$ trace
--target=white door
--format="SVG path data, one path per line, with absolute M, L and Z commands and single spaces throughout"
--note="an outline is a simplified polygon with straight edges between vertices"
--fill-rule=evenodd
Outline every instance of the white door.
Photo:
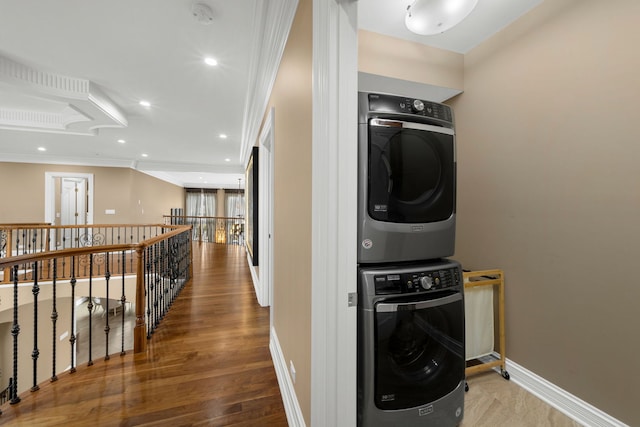
M 94 179 L 93 174 L 60 172 L 45 172 L 45 222 L 54 225 L 93 224 L 93 195 Z M 50 245 L 52 250 L 62 247 L 62 238 L 69 239 L 65 241 L 65 247 L 71 247 L 72 239 L 77 238 L 78 232 L 73 236 L 69 233 L 58 233 L 54 231 L 51 235 Z
M 87 224 L 87 205 L 86 201 L 87 191 L 87 182 L 86 178 L 72 177 L 67 178 L 65 177 L 61 179 L 60 209 L 60 225 L 83 225 Z M 80 230 L 71 228 L 64 231 L 65 247 L 75 246 L 70 244 L 72 240 L 78 237 Z

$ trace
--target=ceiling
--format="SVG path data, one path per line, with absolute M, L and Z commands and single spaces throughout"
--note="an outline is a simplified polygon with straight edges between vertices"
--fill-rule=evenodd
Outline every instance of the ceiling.
M 267 101 L 251 84 L 257 71 L 252 59 L 263 42 L 265 10 L 278 1 L 270 0 L 268 7 L 260 0 L 201 0 L 212 12 L 194 9 L 195 0 L 55 0 L 0 0 L 0 161 L 130 167 L 185 187 L 212 187 L 237 188 L 244 171 L 246 129 L 257 128 L 260 115 L 250 113 Z M 411 0 L 359 0 L 359 28 L 464 53 L 542 1 L 538 0 L 481 0 L 472 14 L 456 28 L 437 36 L 416 36 L 404 28 L 404 11 Z M 219 63 L 213 67 L 203 63 L 206 56 L 214 57 Z M 138 104 L 142 99 L 151 102 L 149 108 Z

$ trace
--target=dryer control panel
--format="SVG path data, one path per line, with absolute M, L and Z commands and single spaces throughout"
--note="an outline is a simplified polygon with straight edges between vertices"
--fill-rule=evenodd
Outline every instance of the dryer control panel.
M 455 268 L 450 269 L 446 269 L 416 272 L 395 274 L 382 274 L 374 276 L 375 290 L 375 295 L 403 294 L 415 293 L 449 288 L 458 286 L 462 283 L 459 270 Z
M 380 112 L 397 113 L 417 115 L 435 119 L 446 122 L 453 123 L 453 117 L 450 106 L 430 101 L 383 94 L 369 94 L 369 110 L 372 112 Z

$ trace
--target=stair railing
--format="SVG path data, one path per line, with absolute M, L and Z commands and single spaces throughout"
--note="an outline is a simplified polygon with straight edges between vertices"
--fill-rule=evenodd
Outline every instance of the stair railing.
M 29 388 L 20 382 L 27 369 L 24 364 L 27 354 L 32 358 L 31 391 L 37 391 L 39 383 L 44 380 L 42 354 L 50 354 L 46 361 L 51 363 L 51 381 L 58 380 L 57 374 L 68 369 L 71 374 L 76 371 L 76 356 L 80 340 L 88 346 L 88 366 L 93 365 L 93 342 L 92 325 L 98 300 L 107 314 L 104 320 L 105 344 L 105 361 L 111 353 L 109 311 L 118 308 L 122 311 L 120 354 L 125 355 L 125 312 L 128 306 L 135 307 L 135 323 L 132 333 L 133 353 L 145 352 L 147 342 L 192 274 L 191 227 L 180 225 L 96 225 L 77 227 L 60 227 L 36 225 L 5 226 L 0 224 L 0 230 L 4 230 L 7 249 L 0 258 L 0 271 L 4 272 L 0 287 L 0 324 L 5 317 L 11 322 L 12 360 L 12 381 L 9 388 L 10 404 L 20 402 L 19 394 Z M 86 303 L 89 325 L 89 337 L 78 337 L 76 326 L 76 302 L 81 299 Z M 31 351 L 20 347 L 21 323 L 33 327 Z M 57 344 L 67 338 L 71 351 L 63 352 Z M 42 340 L 42 335 L 50 335 L 49 339 Z M 67 330 L 59 336 L 59 328 Z M 60 306 L 66 303 L 69 309 Z

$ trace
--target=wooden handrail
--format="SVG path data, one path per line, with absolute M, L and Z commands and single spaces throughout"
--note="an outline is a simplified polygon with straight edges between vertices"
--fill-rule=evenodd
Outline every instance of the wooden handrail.
M 72 227 L 77 228 L 99 228 L 122 227 L 156 227 L 169 230 L 157 236 L 150 237 L 139 243 L 100 245 L 54 250 L 46 250 L 39 252 L 2 258 L 0 258 L 0 268 L 8 272 L 11 266 L 28 264 L 51 260 L 56 258 L 75 257 L 97 253 L 128 251 L 134 251 L 136 255 L 136 321 L 134 329 L 134 353 L 145 352 L 147 333 L 145 319 L 145 285 L 143 255 L 146 248 L 165 240 L 191 230 L 192 225 L 143 224 L 117 224 L 113 225 L 97 224 Z M 55 229 L 70 228 L 67 226 L 29 226 L 29 228 Z M 13 228 L 25 228 L 23 224 L 15 226 L 6 226 L 9 234 Z
M 91 253 L 110 252 L 114 252 L 126 250 L 136 250 L 139 248 L 143 249 L 158 242 L 174 236 L 192 228 L 191 226 L 185 225 L 172 226 L 156 225 L 159 227 L 173 227 L 178 229 L 176 229 L 158 236 L 147 239 L 141 243 L 129 244 L 105 245 L 99 245 L 75 248 L 68 248 L 59 250 L 51 251 L 50 250 L 37 253 L 0 258 L 0 268 L 6 268 L 18 264 L 22 264 L 53 259 L 55 258 L 87 255 Z M 100 223 L 99 227 L 106 227 Z
M 26 226 L 52 226 L 52 224 L 43 222 L 24 222 L 22 223 L 0 223 L 0 229 L 6 228 L 9 227 L 22 227 L 22 228 Z

